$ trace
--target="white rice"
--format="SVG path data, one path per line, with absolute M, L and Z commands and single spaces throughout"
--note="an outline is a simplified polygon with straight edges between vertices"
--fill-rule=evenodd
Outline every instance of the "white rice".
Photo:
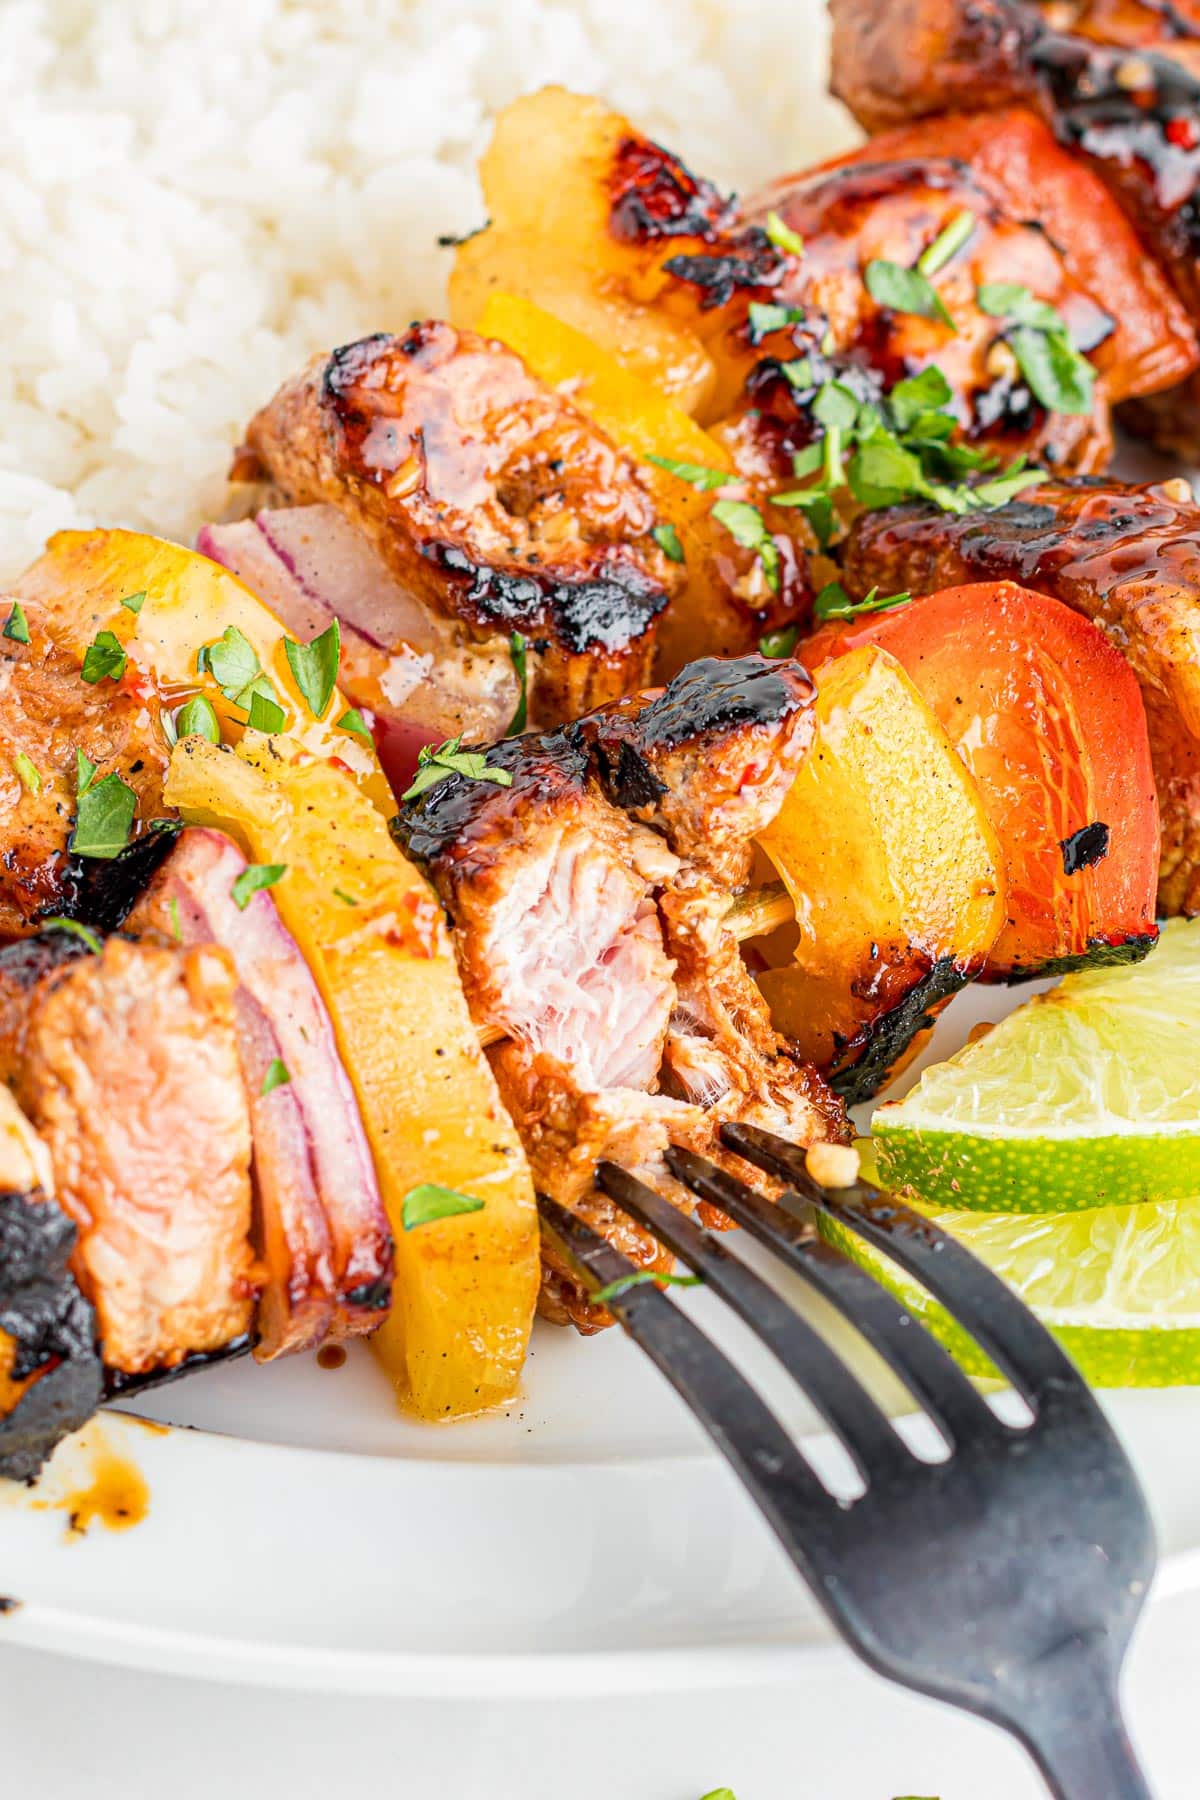
M 492 112 L 521 92 L 551 80 L 601 94 L 718 180 L 742 188 L 838 145 L 847 133 L 837 109 L 821 98 L 825 32 L 820 8 L 787 0 L 235 0 L 0 0 L 0 579 L 20 569 L 55 528 L 101 522 L 147 528 L 190 542 L 199 521 L 221 509 L 228 454 L 248 416 L 311 351 L 442 308 L 449 257 L 435 236 L 477 225 L 482 212 L 474 171 Z

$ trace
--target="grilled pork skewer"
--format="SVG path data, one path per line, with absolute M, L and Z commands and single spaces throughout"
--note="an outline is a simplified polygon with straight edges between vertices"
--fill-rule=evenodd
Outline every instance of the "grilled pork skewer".
M 795 1061 L 775 1031 L 726 921 L 729 892 L 713 877 L 731 871 L 744 878 L 751 836 L 776 812 L 813 737 L 812 684 L 797 664 L 748 658 L 695 664 L 670 684 L 553 733 L 503 741 L 486 752 L 486 766 L 510 783 L 451 775 L 404 804 L 394 827 L 403 845 L 426 869 L 451 917 L 464 987 L 477 1027 L 506 1038 L 489 1052 L 502 1094 L 520 1129 L 538 1188 L 578 1210 L 644 1267 L 661 1267 L 661 1249 L 593 1188 L 592 1170 L 603 1155 L 636 1167 L 679 1204 L 690 1205 L 661 1160 L 669 1137 L 720 1156 L 715 1127 L 725 1119 L 773 1120 L 802 1141 L 845 1136 L 843 1108 L 812 1069 Z M 591 1331 L 608 1322 L 562 1267 L 546 1265 L 541 1305 L 547 1316 Z

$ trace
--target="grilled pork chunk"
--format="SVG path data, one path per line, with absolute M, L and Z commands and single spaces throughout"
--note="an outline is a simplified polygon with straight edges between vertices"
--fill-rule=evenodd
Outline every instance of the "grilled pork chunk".
M 259 1281 L 251 1245 L 250 1124 L 235 1035 L 233 966 L 223 951 L 167 949 L 110 938 L 97 955 L 77 938 L 54 931 L 0 949 L 0 1072 L 49 1151 L 58 1202 L 80 1232 L 71 1263 L 80 1285 L 97 1310 L 104 1366 L 126 1376 L 180 1367 L 191 1356 L 227 1348 L 248 1336 Z
M 1200 165 L 1200 49 L 1194 8 L 1122 0 L 1036 5 L 1029 0 L 905 0 L 883 9 L 870 0 L 833 0 L 833 89 L 870 131 L 908 119 L 958 110 L 982 112 L 1017 101 L 1041 113 L 1063 146 L 1079 156 L 1110 187 L 1145 246 L 1157 257 L 1194 321 L 1200 321 L 1200 216 L 1195 197 Z M 1194 383 L 1172 402 L 1139 403 L 1132 415 L 1141 428 L 1157 430 L 1162 440 L 1193 451 L 1200 439 Z
M 506 1038 L 491 1054 L 503 1096 L 519 1126 L 538 1187 L 577 1209 L 642 1267 L 664 1266 L 660 1247 L 593 1188 L 595 1163 L 607 1155 L 635 1169 L 685 1208 L 694 1203 L 665 1171 L 662 1153 L 672 1139 L 721 1158 L 715 1130 L 724 1119 L 754 1120 L 804 1142 L 845 1132 L 842 1108 L 813 1071 L 795 1062 L 777 1035 L 725 922 L 730 894 L 718 888 L 708 870 L 746 869 L 745 839 L 779 803 L 812 738 L 812 685 L 798 665 L 751 657 L 697 665 L 669 685 L 549 735 L 507 740 L 486 751 L 487 768 L 511 776 L 511 786 L 454 774 L 405 804 L 394 828 L 408 852 L 424 866 L 450 913 L 467 997 L 477 1024 Z M 590 1331 L 607 1322 L 562 1267 L 545 1269 L 541 1309 Z
M 53 1199 L 49 1156 L 5 1086 L 0 1085 L 0 1478 L 32 1480 L 57 1440 L 87 1420 L 101 1399 L 102 1377 L 94 1314 L 69 1269 L 68 1258 L 76 1240 L 76 1228 Z
M 398 337 L 378 334 L 318 359 L 252 420 L 234 474 L 268 479 L 292 504 L 335 506 L 373 546 L 401 595 L 371 595 L 373 634 L 388 651 L 435 657 L 429 676 L 445 688 L 444 706 L 478 704 L 495 683 L 495 658 L 507 657 L 510 635 L 517 631 L 531 642 L 530 701 L 532 721 L 554 723 L 638 685 L 649 677 L 656 619 L 678 581 L 678 572 L 654 540 L 655 510 L 631 460 L 569 400 L 532 377 L 515 354 L 501 345 L 439 322 L 425 322 Z M 512 693 L 490 722 L 494 735 L 504 732 L 514 709 Z
M 1149 730 L 1163 833 L 1158 904 L 1165 913 L 1200 912 L 1200 512 L 1185 482 L 1138 487 L 1104 481 L 1047 483 L 999 510 L 952 518 L 919 504 L 861 515 L 846 546 L 845 580 L 859 594 L 878 583 L 883 591 L 930 592 L 974 580 L 1008 578 L 1049 594 L 1096 620 L 1126 655 L 1141 685 Z
M 160 815 L 168 751 L 141 698 L 107 680 L 90 686 L 81 679 L 79 657 L 56 643 L 45 631 L 33 606 L 23 618 L 29 641 L 0 634 L 0 914 L 0 940 L 38 929 L 38 919 L 56 915 L 82 917 L 102 929 L 116 928 L 156 864 L 170 847 L 170 835 L 147 830 L 146 822 Z M 138 796 L 138 810 L 128 850 L 109 863 L 73 856 L 68 847 L 76 806 L 77 751 L 89 758 L 102 776 L 115 772 Z M 12 602 L 0 600 L 0 616 L 10 618 Z
M 282 922 L 270 893 L 261 889 L 240 909 L 232 895 L 247 861 L 231 840 L 215 830 L 187 829 L 128 919 L 128 930 L 164 944 L 217 945 L 231 957 L 238 977 L 233 1013 L 252 1129 L 255 1241 L 264 1269 L 254 1352 L 259 1361 L 374 1329 L 391 1295 L 392 1239 L 353 1088 L 341 1062 L 331 1019 L 307 963 Z

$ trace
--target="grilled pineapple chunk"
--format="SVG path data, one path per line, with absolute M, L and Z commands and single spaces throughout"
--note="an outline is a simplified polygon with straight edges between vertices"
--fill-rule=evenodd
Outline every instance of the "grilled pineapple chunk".
M 288 872 L 271 891 L 286 925 L 302 949 L 326 1000 L 358 1099 L 396 1241 L 396 1278 L 392 1311 L 372 1342 L 405 1403 L 428 1420 L 461 1417 L 498 1404 L 514 1393 L 526 1351 L 539 1277 L 537 1213 L 528 1168 L 472 1026 L 442 914 L 424 880 L 393 844 L 383 817 L 335 759 L 313 758 L 291 739 L 248 733 L 233 754 L 194 736 L 175 746 L 165 793 L 190 822 L 215 825 L 237 838 L 254 862 L 285 863 Z M 435 1183 L 483 1201 L 483 1208 L 404 1229 L 404 1197 L 423 1183 Z

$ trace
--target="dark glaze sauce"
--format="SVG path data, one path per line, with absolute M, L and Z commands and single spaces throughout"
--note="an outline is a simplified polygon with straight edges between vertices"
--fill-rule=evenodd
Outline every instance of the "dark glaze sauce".
M 391 825 L 392 835 L 408 855 L 430 871 L 469 855 L 475 844 L 506 837 L 505 817 L 516 819 L 519 811 L 544 810 L 585 791 L 588 767 L 584 752 L 561 733 L 510 738 L 485 750 L 487 765 L 507 770 L 514 780 L 508 789 L 453 773 L 403 806 Z
M 678 157 L 651 140 L 631 136 L 620 143 L 614 156 L 608 180 L 610 201 L 609 230 L 622 242 L 645 244 L 664 238 L 694 236 L 710 242 L 731 224 L 735 209 L 732 199 L 726 199 L 713 184 L 694 175 Z
M 737 659 L 706 658 L 688 665 L 666 688 L 654 692 L 630 715 L 629 730 L 646 750 L 674 748 L 755 725 L 772 726 L 811 705 L 815 689 L 807 674 L 796 664 L 751 654 Z M 626 703 L 617 702 L 614 707 L 569 729 L 579 734 L 593 724 L 602 732 L 608 723 L 621 721 Z

